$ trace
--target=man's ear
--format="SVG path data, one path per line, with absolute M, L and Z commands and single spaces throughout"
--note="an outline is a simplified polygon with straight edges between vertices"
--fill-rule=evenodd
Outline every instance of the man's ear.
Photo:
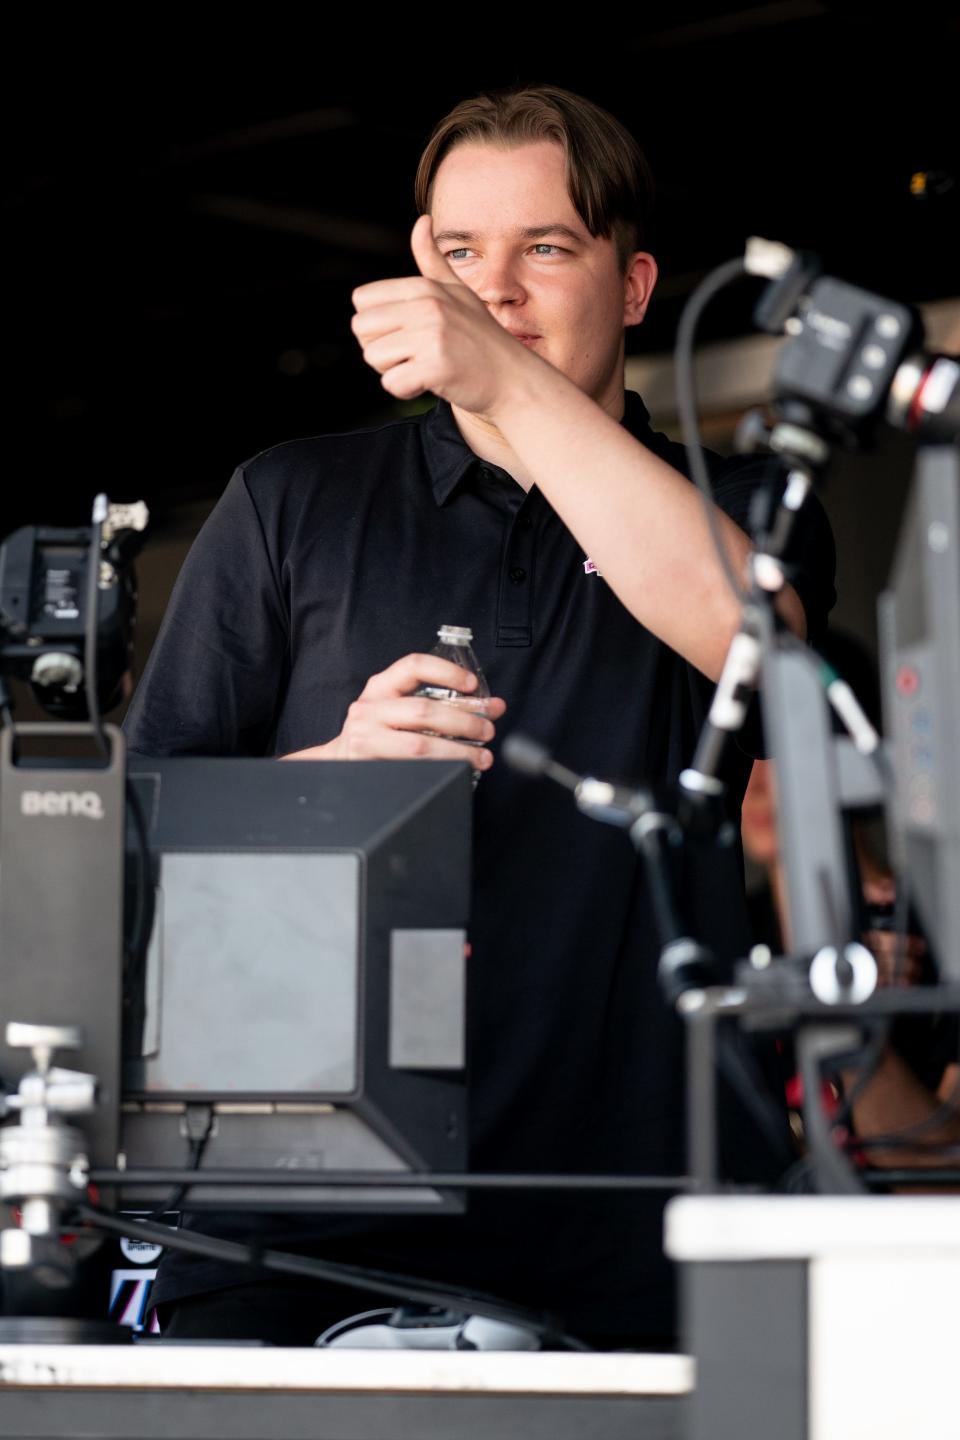
M 646 313 L 658 275 L 658 268 L 654 257 L 647 252 L 635 252 L 629 257 L 624 278 L 624 326 L 631 326 L 641 323 Z

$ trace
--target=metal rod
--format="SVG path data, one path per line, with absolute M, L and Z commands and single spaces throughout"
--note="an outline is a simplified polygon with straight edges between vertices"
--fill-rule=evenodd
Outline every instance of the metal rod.
M 690 1187 L 689 1176 L 625 1176 L 538 1174 L 469 1174 L 443 1172 L 285 1171 L 249 1169 L 203 1169 L 159 1167 L 120 1170 L 99 1168 L 90 1171 L 91 1183 L 127 1187 L 156 1185 L 220 1186 L 309 1187 L 313 1188 L 336 1187 L 398 1188 L 548 1189 L 638 1191 L 651 1190 L 683 1191 Z
M 953 1186 L 960 1190 L 960 1168 L 905 1167 L 897 1169 L 882 1169 L 878 1168 L 859 1171 L 860 1178 L 869 1188 L 881 1188 L 888 1185 L 923 1184 L 942 1186 Z
M 718 1019 L 711 1005 L 704 1003 L 702 993 L 690 992 L 684 997 L 683 1016 L 686 1023 L 687 1061 L 687 1153 L 692 1189 L 699 1194 L 716 1192 L 718 1170 L 716 1036 L 715 1029 Z

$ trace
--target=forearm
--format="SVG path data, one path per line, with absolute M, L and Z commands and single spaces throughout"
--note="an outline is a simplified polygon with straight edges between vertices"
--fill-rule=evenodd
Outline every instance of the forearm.
M 516 377 L 495 417 L 497 426 L 562 519 L 600 569 L 606 581 L 639 622 L 711 678 L 717 679 L 739 618 L 739 608 L 717 556 L 700 497 L 693 484 L 650 451 L 554 369 L 542 362 L 516 366 Z M 735 523 L 714 506 L 719 530 L 736 573 L 745 580 L 750 541 Z M 805 633 L 804 616 L 798 597 L 791 589 L 784 597 L 783 616 L 798 633 Z

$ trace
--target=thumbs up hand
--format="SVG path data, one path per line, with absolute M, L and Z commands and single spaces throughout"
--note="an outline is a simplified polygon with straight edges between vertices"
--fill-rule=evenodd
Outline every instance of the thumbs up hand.
M 365 360 L 381 375 L 384 388 L 397 398 L 409 399 L 429 391 L 473 413 L 493 419 L 499 404 L 527 365 L 545 363 L 519 345 L 489 314 L 485 305 L 453 271 L 434 241 L 430 216 L 421 216 L 412 231 L 411 248 L 419 270 L 418 276 L 374 282 L 355 289 L 352 329 L 362 347 Z
M 449 264 L 433 238 L 432 221 L 430 215 L 423 215 L 416 221 L 411 234 L 411 250 L 421 276 L 442 284 L 451 284 L 467 289 Z

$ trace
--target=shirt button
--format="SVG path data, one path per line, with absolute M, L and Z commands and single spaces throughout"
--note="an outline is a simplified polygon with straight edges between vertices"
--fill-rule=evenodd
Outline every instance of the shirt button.
M 509 570 L 509 579 L 512 584 L 517 585 L 523 584 L 527 577 L 527 573 L 525 569 L 521 567 L 515 567 Z

